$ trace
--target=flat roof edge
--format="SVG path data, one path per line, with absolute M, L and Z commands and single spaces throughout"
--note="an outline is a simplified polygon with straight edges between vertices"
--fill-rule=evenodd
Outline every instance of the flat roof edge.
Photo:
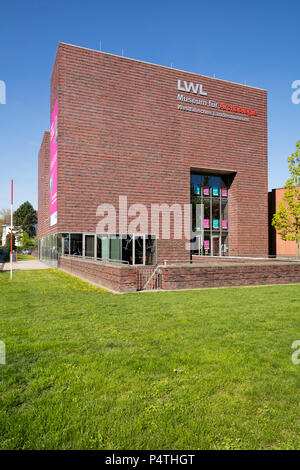
M 98 50 L 72 44 L 61 41 L 59 41 L 58 45 L 60 44 L 94 52 L 120 58 L 150 65 L 163 68 L 170 70 L 186 73 L 194 75 L 198 75 L 206 78 L 236 85 L 244 87 L 251 88 L 267 92 L 267 90 L 263 88 L 256 87 L 251 85 L 247 85 L 240 83 L 204 75 L 194 72 L 184 70 L 166 66 L 136 59 L 115 54 L 102 51 L 98 51 Z

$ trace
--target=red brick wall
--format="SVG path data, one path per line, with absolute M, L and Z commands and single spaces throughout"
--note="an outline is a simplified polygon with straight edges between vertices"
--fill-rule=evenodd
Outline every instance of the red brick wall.
M 50 154 L 50 134 L 48 130 L 44 134 L 42 142 L 38 156 L 38 238 L 43 237 L 49 233 L 49 176 Z
M 286 241 L 282 240 L 279 234 L 271 225 L 272 219 L 274 214 L 278 208 L 280 202 L 286 204 L 283 200 L 284 194 L 286 190 L 283 188 L 276 188 L 269 192 L 269 221 L 270 225 L 269 232 L 269 253 L 274 255 L 281 256 L 287 256 L 296 257 L 296 241 Z
M 161 267 L 161 287 L 163 290 L 219 287 L 234 286 L 243 286 L 277 284 L 300 283 L 300 263 L 273 262 L 261 262 L 243 263 L 223 262 L 220 264 L 206 262 L 200 266 L 193 265 Z M 133 292 L 141 288 L 146 278 L 137 275 L 139 271 L 146 273 L 150 273 L 150 268 L 119 265 L 108 264 L 97 261 L 88 260 L 72 257 L 60 257 L 60 268 L 69 273 L 87 280 L 117 292 Z M 142 283 L 138 282 L 143 279 Z
M 109 289 L 119 292 L 125 292 L 136 291 L 137 286 L 136 275 L 136 268 L 133 266 L 124 266 L 122 265 L 118 266 L 111 264 L 107 264 L 96 261 L 80 259 L 77 259 L 73 257 L 60 257 L 60 268 L 67 272 L 78 276 L 82 278 L 93 282 Z
M 175 289 L 185 289 L 215 287 L 262 285 L 275 284 L 300 283 L 300 263 L 264 262 L 254 263 L 246 263 L 238 265 L 236 263 L 228 264 L 223 263 L 220 266 L 207 264 L 200 267 L 194 266 L 171 266 L 162 268 L 162 289 L 168 290 Z
M 58 223 L 54 231 L 95 232 L 97 224 L 96 209 L 100 203 L 113 203 L 117 208 L 119 195 L 128 195 L 128 204 L 143 203 L 149 207 L 151 203 L 186 204 L 190 203 L 190 172 L 192 168 L 235 172 L 230 191 L 229 223 L 230 237 L 230 254 L 235 255 L 266 255 L 268 251 L 267 208 L 267 99 L 265 91 L 219 80 L 144 63 L 60 43 L 51 80 L 51 112 L 57 97 L 59 101 L 58 133 Z M 249 123 L 177 110 L 177 79 L 201 83 L 208 94 L 206 98 L 225 103 L 238 105 L 257 110 L 257 116 L 250 117 Z M 189 259 L 189 253 L 185 248 L 185 240 L 160 240 L 158 242 L 158 261 L 165 259 Z
M 226 264 L 227 263 L 253 263 L 254 261 L 257 263 L 274 263 L 274 259 L 270 258 L 269 259 L 263 258 L 254 258 L 250 257 L 246 258 L 235 257 L 237 258 L 231 257 L 233 258 L 226 256 L 216 257 L 210 258 L 206 256 L 201 256 L 193 255 L 192 258 L 194 264 L 211 262 Z

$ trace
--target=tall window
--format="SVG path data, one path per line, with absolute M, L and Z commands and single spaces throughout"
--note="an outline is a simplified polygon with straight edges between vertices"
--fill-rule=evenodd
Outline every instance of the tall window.
M 94 235 L 85 235 L 85 256 L 88 257 L 92 257 L 93 259 L 95 252 L 95 239 Z
M 227 175 L 214 175 L 191 173 L 191 192 L 192 214 L 192 226 L 193 236 L 191 250 L 193 255 L 225 256 L 229 254 L 228 239 L 228 232 L 229 228 L 228 217 L 228 193 L 229 191 Z
M 70 255 L 74 255 L 81 256 L 83 255 L 82 247 L 83 249 L 83 236 L 82 234 L 74 233 L 76 234 L 71 233 L 70 236 Z

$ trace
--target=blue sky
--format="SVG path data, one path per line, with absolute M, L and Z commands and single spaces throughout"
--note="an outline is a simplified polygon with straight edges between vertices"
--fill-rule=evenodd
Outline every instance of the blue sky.
M 186 2 L 174 0 L 130 1 L 55 0 L 13 1 L 0 4 L 0 80 L 5 81 L 7 89 L 7 103 L 0 106 L 0 209 L 10 205 L 10 178 L 15 178 L 15 208 L 27 199 L 37 208 L 37 155 L 44 130 L 49 128 L 49 109 L 50 77 L 58 42 L 62 41 L 98 50 L 100 39 L 103 51 L 121 55 L 123 48 L 125 56 L 168 66 L 210 76 L 236 82 L 268 89 L 269 188 L 283 186 L 288 176 L 286 157 L 294 150 L 296 141 L 300 139 L 300 105 L 292 104 L 291 97 L 292 92 L 291 85 L 294 80 L 300 80 L 299 60 L 300 42 L 299 28 L 300 10 L 300 1 L 219 1 L 211 2 L 196 0 Z

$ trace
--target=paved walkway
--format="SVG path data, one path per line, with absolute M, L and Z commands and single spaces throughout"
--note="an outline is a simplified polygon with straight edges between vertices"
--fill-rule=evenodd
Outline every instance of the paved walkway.
M 23 260 L 25 261 L 21 261 L 15 262 L 13 264 L 13 270 L 34 270 L 45 269 L 49 269 L 49 267 L 43 263 L 38 260 Z M 9 271 L 10 269 L 10 263 L 4 263 L 2 266 L 2 270 L 5 271 Z M 1 264 L 0 266 L 0 271 L 1 269 Z

